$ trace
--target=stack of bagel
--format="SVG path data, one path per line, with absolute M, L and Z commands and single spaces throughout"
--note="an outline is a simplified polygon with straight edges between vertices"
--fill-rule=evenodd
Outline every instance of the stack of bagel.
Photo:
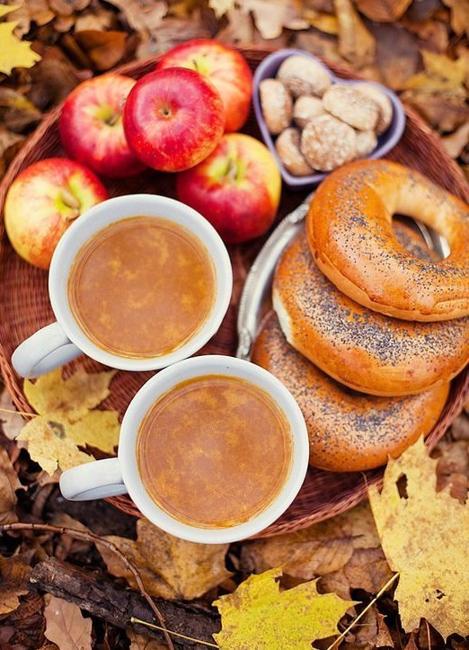
M 447 400 L 450 380 L 469 362 L 469 209 L 466 204 L 412 169 L 384 160 L 352 162 L 331 173 L 316 191 L 306 219 L 305 229 L 286 247 L 278 263 L 273 284 L 273 311 L 264 319 L 253 349 L 252 360 L 272 372 L 289 388 L 303 412 L 309 432 L 311 465 L 332 471 L 360 471 L 377 467 L 399 454 L 420 436 L 428 434 L 436 423 Z M 411 227 L 392 221 L 396 213 L 417 219 L 445 237 L 452 251 L 442 261 Z

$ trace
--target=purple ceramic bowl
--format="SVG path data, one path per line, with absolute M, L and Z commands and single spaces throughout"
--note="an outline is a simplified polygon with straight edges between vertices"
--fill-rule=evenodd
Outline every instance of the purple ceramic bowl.
M 264 120 L 260 104 L 259 91 L 259 84 L 263 79 L 275 77 L 278 69 L 283 61 L 291 55 L 301 55 L 311 58 L 321 65 L 328 74 L 333 82 L 338 81 L 344 84 L 350 84 L 363 83 L 363 80 L 351 80 L 342 78 L 335 75 L 318 58 L 304 50 L 289 48 L 277 51 L 266 57 L 256 69 L 253 81 L 254 86 L 253 101 L 256 118 L 264 141 L 276 159 L 282 176 L 286 184 L 293 188 L 301 188 L 317 184 L 329 174 L 320 172 L 301 177 L 290 174 L 284 167 L 277 154 L 273 138 L 268 130 Z M 386 87 L 378 83 L 372 82 L 367 82 L 379 88 L 391 101 L 393 109 L 393 115 L 391 123 L 387 130 L 378 137 L 378 143 L 376 149 L 367 157 L 374 159 L 383 157 L 395 146 L 400 139 L 405 127 L 405 115 L 403 107 L 396 94 Z

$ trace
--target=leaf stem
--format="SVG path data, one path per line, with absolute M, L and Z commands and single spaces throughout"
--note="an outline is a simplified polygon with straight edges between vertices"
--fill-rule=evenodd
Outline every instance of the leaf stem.
M 38 414 L 20 411 L 11 409 L 0 408 L 0 413 L 6 413 L 11 414 L 20 415 L 24 417 L 32 418 L 36 416 Z
M 167 629 L 167 632 L 171 635 L 173 635 L 183 639 L 202 644 L 209 647 L 218 648 L 220 647 L 216 644 L 209 642 L 193 637 L 189 636 L 176 632 Z M 138 624 L 159 630 L 163 630 L 164 628 L 135 617 L 131 617 L 130 622 L 134 624 Z
M 331 650 L 336 647 L 338 643 L 342 641 L 348 633 L 358 622 L 365 614 L 377 601 L 382 595 L 395 581 L 399 577 L 399 573 L 395 573 L 381 588 L 376 595 L 360 613 L 339 636 L 328 646 L 326 650 Z

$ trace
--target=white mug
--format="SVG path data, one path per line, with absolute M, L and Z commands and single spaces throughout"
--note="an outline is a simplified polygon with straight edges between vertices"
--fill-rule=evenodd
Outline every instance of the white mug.
M 84 353 L 104 365 L 123 370 L 135 371 L 154 370 L 162 368 L 193 355 L 216 333 L 229 306 L 232 289 L 232 268 L 225 245 L 212 225 L 194 209 L 174 199 L 157 195 L 137 194 L 112 198 L 94 206 L 74 222 L 62 236 L 53 254 L 49 274 L 49 296 L 56 321 L 38 331 L 18 346 L 12 356 L 12 364 L 18 375 L 25 377 L 36 377 L 68 362 Z M 67 285 L 71 267 L 81 247 L 98 232 L 112 223 L 133 216 L 163 217 L 186 228 L 203 243 L 212 261 L 215 272 L 215 299 L 211 310 L 204 324 L 191 338 L 178 348 L 166 354 L 151 358 L 128 358 L 111 353 L 95 345 L 86 335 L 75 318 L 69 304 Z
M 295 498 L 304 480 L 308 465 L 309 447 L 306 425 L 301 411 L 294 398 L 283 384 L 268 371 L 250 362 L 231 357 L 218 355 L 195 357 L 182 361 L 157 373 L 139 390 L 129 405 L 122 421 L 117 458 L 105 459 L 83 464 L 63 472 L 60 479 L 60 489 L 64 497 L 71 500 L 87 500 L 128 493 L 142 514 L 155 525 L 174 536 L 194 542 L 205 543 L 229 543 L 252 536 L 269 526 L 285 511 Z M 202 528 L 183 523 L 159 507 L 147 492 L 139 473 L 136 448 L 139 429 L 145 415 L 159 397 L 181 382 L 203 375 L 225 375 L 238 377 L 254 384 L 269 394 L 282 411 L 290 425 L 292 448 L 290 468 L 284 483 L 277 495 L 265 509 L 244 523 L 227 528 Z M 266 463 L 269 463 L 269 450 L 266 448 Z

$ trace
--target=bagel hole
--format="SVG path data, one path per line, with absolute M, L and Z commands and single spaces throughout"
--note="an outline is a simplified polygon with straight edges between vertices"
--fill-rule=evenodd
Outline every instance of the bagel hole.
M 425 257 L 425 253 L 421 251 L 427 250 L 430 258 L 436 256 L 439 261 L 445 258 L 450 254 L 450 249 L 447 240 L 439 233 L 431 229 L 418 220 L 402 214 L 393 214 L 393 227 L 396 238 L 404 247 L 408 252 L 417 257 Z M 396 224 L 401 224 L 411 229 L 415 234 L 419 236 L 420 241 L 423 246 L 421 250 L 400 231 L 396 228 Z

